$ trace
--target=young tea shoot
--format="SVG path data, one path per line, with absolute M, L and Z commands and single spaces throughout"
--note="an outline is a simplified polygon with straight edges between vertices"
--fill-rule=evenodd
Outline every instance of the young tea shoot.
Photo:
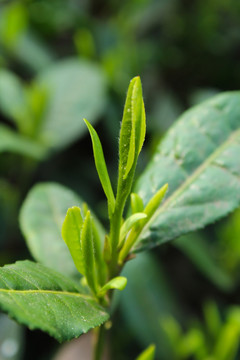
M 124 109 L 120 132 L 119 147 L 119 161 L 118 182 L 116 194 L 114 194 L 107 168 L 102 147 L 101 142 L 97 133 L 90 123 L 84 119 L 89 131 L 92 142 L 94 158 L 97 171 L 103 190 L 106 196 L 108 205 L 109 225 L 110 232 L 105 237 L 105 244 L 101 247 L 100 238 L 96 232 L 96 226 L 89 210 L 82 218 L 83 211 L 80 208 L 74 207 L 68 210 L 62 229 L 62 235 L 68 247 L 78 271 L 85 277 L 86 282 L 94 295 L 98 299 L 100 303 L 109 303 L 112 288 L 121 290 L 126 286 L 127 280 L 119 276 L 123 265 L 137 240 L 143 228 L 151 218 L 159 206 L 167 190 L 167 185 L 163 186 L 152 198 L 144 208 L 142 198 L 137 194 L 131 193 L 135 171 L 139 154 L 142 148 L 145 136 L 146 128 L 146 119 L 142 93 L 142 89 L 141 82 L 139 77 L 134 77 L 130 83 Z M 129 196 L 131 197 L 132 213 L 129 217 L 124 218 L 124 208 Z M 102 272 L 102 276 L 98 275 Z
M 91 124 L 85 119 L 91 138 L 96 169 L 107 201 L 109 224 L 106 232 L 89 207 L 72 191 L 56 183 L 37 184 L 30 192 L 23 204 L 20 214 L 20 224 L 31 252 L 36 261 L 20 261 L 0 268 L 0 308 L 19 322 L 33 329 L 41 329 L 61 342 L 76 338 L 94 328 L 95 340 L 94 360 L 101 360 L 104 346 L 104 333 L 109 326 L 111 304 L 114 290 L 123 290 L 127 284 L 127 279 L 120 274 L 126 262 L 133 258 L 136 251 L 159 245 L 214 222 L 238 207 L 240 203 L 239 166 L 240 136 L 240 92 L 223 93 L 187 111 L 174 125 L 157 148 L 153 158 L 140 178 L 133 192 L 133 184 L 138 158 L 144 142 L 146 129 L 146 119 L 140 78 L 135 76 L 130 83 L 127 94 L 120 131 L 118 154 L 119 160 L 117 186 L 116 191 L 113 189 L 99 136 Z M 137 358 L 143 360 L 154 360 L 155 348 L 151 345 Z M 166 201 L 162 204 L 168 190 L 167 180 L 171 185 Z M 126 211 L 126 203 L 130 203 L 130 209 Z

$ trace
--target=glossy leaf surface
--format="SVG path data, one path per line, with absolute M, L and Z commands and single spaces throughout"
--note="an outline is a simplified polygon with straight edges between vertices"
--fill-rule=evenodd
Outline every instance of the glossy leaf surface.
M 143 198 L 145 205 L 152 196 L 167 181 L 169 185 L 169 191 L 164 201 L 142 233 L 137 248 L 141 249 L 145 247 L 154 246 L 175 238 L 183 234 L 203 227 L 226 215 L 240 205 L 240 164 L 239 160 L 240 148 L 240 92 L 227 92 L 219 95 L 184 113 L 179 120 L 169 131 L 158 147 L 153 159 L 140 179 L 135 190 Z
M 107 320 L 109 316 L 102 307 L 100 307 L 94 299 L 84 292 L 79 282 L 75 282 L 54 271 L 39 264 L 28 261 L 19 261 L 17 263 L 0 268 L 0 307 L 12 317 L 19 322 L 28 326 L 32 329 L 40 329 L 47 332 L 59 341 L 69 340 L 82 334 L 94 327 L 98 326 Z

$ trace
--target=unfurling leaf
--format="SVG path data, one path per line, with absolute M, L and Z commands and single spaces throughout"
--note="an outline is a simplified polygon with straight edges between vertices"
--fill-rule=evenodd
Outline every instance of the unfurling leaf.
M 106 267 L 106 263 L 104 262 L 103 255 L 102 246 L 100 238 L 99 233 L 96 226 L 93 218 L 91 218 L 91 222 L 93 239 L 94 254 L 95 260 L 96 271 L 97 279 L 99 284 L 102 285 L 106 282 L 106 274 L 107 270 Z
M 80 208 L 76 206 L 68 209 L 62 228 L 62 236 L 69 249 L 75 265 L 78 271 L 84 276 L 83 256 L 82 255 L 81 240 L 80 238 L 83 221 Z
M 135 193 L 131 193 L 131 209 L 133 214 L 136 213 L 143 212 L 144 208 L 143 200 L 142 199 L 139 195 Z
M 113 213 L 115 205 L 115 198 L 113 192 L 112 187 L 108 173 L 106 164 L 103 152 L 101 143 L 97 133 L 90 123 L 85 119 L 84 120 L 90 133 L 90 134 L 92 141 L 94 156 L 96 168 L 99 176 L 99 178 L 108 201 L 110 213 L 110 215 Z
M 102 287 L 98 293 L 98 296 L 102 296 L 105 295 L 106 292 L 111 289 L 115 289 L 122 290 L 126 287 L 127 283 L 127 278 L 125 277 L 120 276 L 112 279 L 106 284 Z
M 105 235 L 104 246 L 103 257 L 104 255 L 104 261 L 107 263 L 109 263 L 111 259 L 111 255 L 112 253 L 111 248 L 111 244 L 110 239 L 108 235 Z
M 152 217 L 157 209 L 160 205 L 168 189 L 168 184 L 166 184 L 160 188 L 161 189 L 157 191 L 149 201 L 144 210 L 144 213 L 148 216 L 148 220 Z
M 87 280 L 88 284 L 95 294 L 97 292 L 97 288 L 95 272 L 94 246 L 93 242 L 92 223 L 90 212 L 91 211 L 88 211 L 84 220 L 81 233 L 82 255 L 83 253 L 84 274 Z
M 121 249 L 121 245 L 122 245 L 127 234 L 131 229 L 134 225 L 136 225 L 139 220 L 141 220 L 148 217 L 147 216 L 145 213 L 136 213 L 132 215 L 122 224 L 120 231 L 120 239 L 119 246 Z
M 146 217 L 142 219 L 138 226 L 132 227 L 131 231 L 127 239 L 120 252 L 119 257 L 119 264 L 121 264 L 127 256 L 129 252 L 133 246 L 137 241 L 140 235 L 142 230 L 146 224 L 150 221 L 152 217 L 158 208 L 168 188 L 168 184 L 165 184 L 156 194 L 155 193 L 146 206 L 144 210 Z
M 146 127 L 145 122 L 145 111 L 143 103 L 141 82 L 139 77 L 136 77 L 131 80 L 129 87 L 125 104 L 120 134 L 119 153 L 119 175 L 126 179 L 134 164 L 136 165 L 136 161 L 140 151 L 142 147 L 145 136 Z

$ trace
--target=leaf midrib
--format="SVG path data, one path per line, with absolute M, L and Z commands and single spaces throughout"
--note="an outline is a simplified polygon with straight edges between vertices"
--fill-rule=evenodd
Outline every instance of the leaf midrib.
M 24 294 L 42 294 L 59 295 L 63 295 L 74 296 L 82 298 L 88 300 L 94 300 L 94 298 L 89 295 L 84 295 L 79 293 L 73 292 L 63 291 L 45 290 L 24 290 L 6 289 L 0 289 L 0 294 L 3 293 L 12 293 L 17 294 L 15 293 Z
M 167 207 L 173 203 L 176 198 L 183 193 L 186 188 L 194 182 L 194 181 L 207 167 L 224 149 L 228 147 L 228 145 L 232 143 L 239 135 L 240 137 L 240 129 L 238 129 L 231 134 L 226 141 L 221 144 L 211 155 L 207 157 L 203 163 L 198 167 L 196 169 L 180 186 L 171 196 L 167 199 L 166 200 L 163 204 L 155 213 L 151 219 L 145 226 L 139 236 L 139 240 L 141 236 L 148 228 L 149 228 L 154 221 Z

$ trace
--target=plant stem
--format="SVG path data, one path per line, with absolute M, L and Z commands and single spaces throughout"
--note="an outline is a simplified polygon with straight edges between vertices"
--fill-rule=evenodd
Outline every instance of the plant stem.
M 103 353 L 105 342 L 105 329 L 104 325 L 101 325 L 96 331 L 96 336 L 95 340 L 94 349 L 93 360 L 101 360 Z

